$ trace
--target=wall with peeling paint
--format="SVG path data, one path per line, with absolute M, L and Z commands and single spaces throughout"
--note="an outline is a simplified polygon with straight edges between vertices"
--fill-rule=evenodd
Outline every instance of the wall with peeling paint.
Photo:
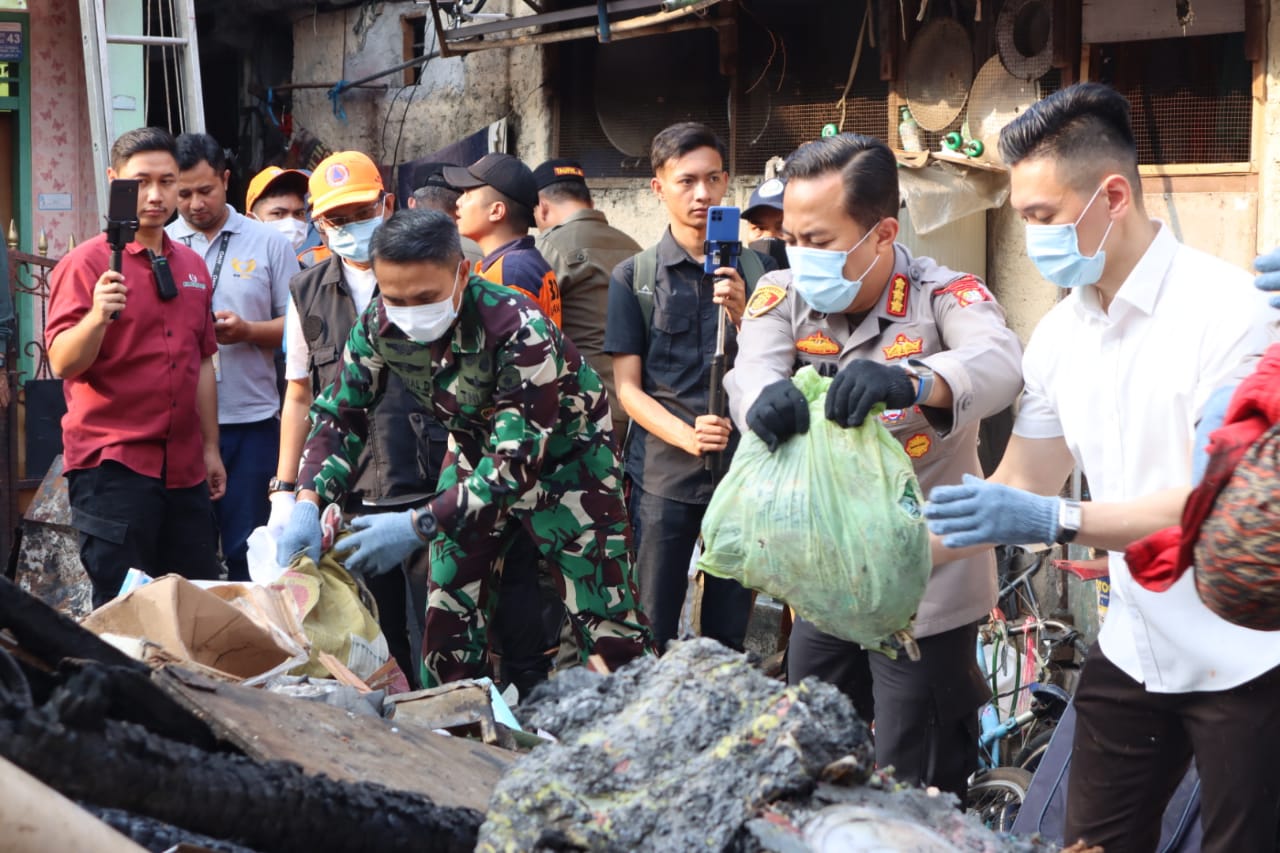
M 347 119 L 338 118 L 325 89 L 303 89 L 293 92 L 293 116 L 295 124 L 308 130 L 333 149 L 360 149 L 383 164 L 400 163 L 416 159 L 507 117 L 515 153 L 535 164 L 549 155 L 552 123 L 544 79 L 542 48 L 535 47 L 479 51 L 460 57 L 437 57 L 426 62 L 420 84 L 406 86 L 403 72 L 397 72 L 342 95 L 341 104 Z M 405 19 L 429 13 L 429 7 L 409 2 L 368 4 L 336 12 L 302 15 L 294 19 L 294 83 L 330 83 L 340 80 L 357 80 L 402 63 Z M 512 11 L 515 1 L 487 3 L 485 11 Z M 434 29 L 428 17 L 427 44 L 434 45 Z

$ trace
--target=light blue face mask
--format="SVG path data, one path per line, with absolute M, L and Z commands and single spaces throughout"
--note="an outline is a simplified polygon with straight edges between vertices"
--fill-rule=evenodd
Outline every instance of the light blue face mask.
M 1055 225 L 1025 224 L 1028 256 L 1047 280 L 1062 288 L 1073 288 L 1094 284 L 1100 279 L 1104 269 L 1106 255 L 1102 248 L 1115 221 L 1110 220 L 1097 250 L 1093 256 L 1087 257 L 1080 252 L 1077 226 L 1097 198 L 1104 186 L 1100 185 L 1075 222 Z
M 829 314 L 844 312 L 854 302 L 862 286 L 862 280 L 878 262 L 879 255 L 857 280 L 844 279 L 843 270 L 847 257 L 868 239 L 878 226 L 878 222 L 852 247 L 846 251 L 787 246 L 786 253 L 793 276 L 792 285 L 809 306 L 816 311 Z
M 335 254 L 349 261 L 366 264 L 370 258 L 371 239 L 375 230 L 382 224 L 384 218 L 380 215 L 370 219 L 354 222 L 338 228 L 326 229 L 328 247 Z

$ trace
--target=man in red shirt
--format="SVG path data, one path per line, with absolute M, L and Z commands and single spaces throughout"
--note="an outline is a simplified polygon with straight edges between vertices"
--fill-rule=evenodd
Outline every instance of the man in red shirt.
M 113 599 L 131 566 L 154 576 L 175 572 L 194 579 L 214 579 L 220 575 L 211 503 L 224 493 L 226 477 L 219 453 L 216 389 L 212 357 L 217 348 L 212 318 L 212 285 L 202 257 L 166 236 L 164 226 L 176 209 L 178 169 L 175 140 L 166 130 L 145 128 L 124 133 L 113 145 L 108 177 L 139 180 L 137 234 L 123 252 L 121 272 L 109 270 L 111 250 L 103 235 L 86 242 L 65 256 L 53 270 L 45 336 L 51 368 L 63 381 L 68 410 L 62 421 L 64 456 L 73 523 L 79 534 L 81 559 L 92 582 L 94 607 Z M 162 295 L 166 265 L 177 295 Z

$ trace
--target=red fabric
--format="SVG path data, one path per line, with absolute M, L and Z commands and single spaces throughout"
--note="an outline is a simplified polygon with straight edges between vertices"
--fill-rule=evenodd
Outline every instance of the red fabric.
M 1272 344 L 1260 360 L 1253 373 L 1240 384 L 1229 403 L 1222 427 L 1210 434 L 1208 449 L 1209 459 L 1202 481 L 1190 494 L 1184 509 L 1180 527 L 1166 528 L 1132 544 L 1125 552 L 1126 562 L 1132 576 L 1144 588 L 1159 592 L 1168 589 L 1193 563 L 1193 553 L 1202 526 L 1247 449 L 1280 419 L 1280 344 Z
M 212 289 L 206 264 L 198 254 L 164 236 L 164 248 L 179 295 L 168 303 L 159 299 L 146 250 L 136 241 L 125 247 L 122 268 L 128 290 L 126 307 L 107 329 L 97 359 L 84 373 L 63 383 L 68 410 L 62 421 L 65 470 L 89 469 L 111 459 L 141 474 L 164 479 L 170 489 L 194 486 L 207 479 L 196 396 L 201 361 L 218 351 L 211 316 Z M 48 346 L 62 332 L 76 325 L 91 308 L 93 288 L 100 274 L 109 267 L 110 250 L 101 234 L 67 254 L 53 270 L 45 339 Z

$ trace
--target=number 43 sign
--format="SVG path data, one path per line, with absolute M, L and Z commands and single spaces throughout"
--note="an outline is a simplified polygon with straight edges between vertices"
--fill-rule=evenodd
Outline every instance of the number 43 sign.
M 0 61 L 13 62 L 21 61 L 23 57 L 23 38 L 21 22 L 0 22 Z

